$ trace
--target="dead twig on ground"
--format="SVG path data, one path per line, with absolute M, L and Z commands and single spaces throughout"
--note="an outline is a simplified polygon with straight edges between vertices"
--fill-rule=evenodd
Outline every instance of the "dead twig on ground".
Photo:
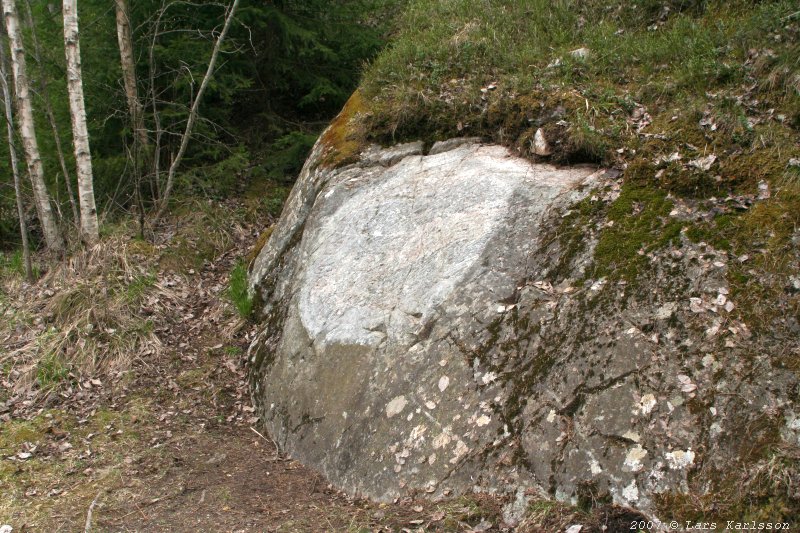
M 91 529 L 92 518 L 93 512 L 98 500 L 102 493 L 102 491 L 98 491 L 97 495 L 95 497 L 88 508 L 86 520 L 85 522 L 84 533 L 90 533 Z

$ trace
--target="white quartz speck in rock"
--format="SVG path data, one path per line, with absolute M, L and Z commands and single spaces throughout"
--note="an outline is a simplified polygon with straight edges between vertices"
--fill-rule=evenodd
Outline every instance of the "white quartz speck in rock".
M 444 447 L 448 445 L 451 441 L 451 436 L 447 432 L 443 432 L 433 440 L 433 445 L 434 449 L 439 449 Z
M 629 450 L 624 461 L 624 465 L 626 469 L 632 472 L 639 472 L 643 467 L 642 460 L 647 456 L 648 452 L 640 446 L 638 445 Z
M 390 418 L 402 412 L 406 405 L 407 405 L 407 401 L 404 395 L 400 395 L 391 400 L 386 406 L 386 416 Z
M 458 440 L 454 452 L 454 456 L 448 461 L 452 464 L 455 464 L 465 455 L 469 452 L 469 448 L 466 445 L 462 440 Z
M 656 311 L 655 316 L 656 319 L 663 320 L 669 319 L 676 310 L 678 305 L 674 302 L 667 302 Z
M 630 440 L 636 443 L 639 443 L 641 438 L 639 434 L 633 431 L 629 430 L 622 435 L 622 437 Z
M 657 403 L 654 394 L 646 394 L 641 397 L 640 403 L 640 412 L 645 415 L 649 414 L 653 409 Z
M 438 383 L 438 387 L 441 392 L 443 392 L 448 388 L 449 384 L 450 381 L 448 376 L 443 376 L 439 379 Z
M 695 313 L 701 313 L 705 311 L 705 306 L 704 308 L 703 302 L 701 298 L 692 297 L 690 300 L 690 310 Z
M 547 141 L 543 131 L 540 127 L 535 133 L 534 138 L 532 145 L 533 151 L 536 155 L 543 156 L 547 156 L 552 154 L 552 149 Z
M 488 384 L 496 380 L 497 378 L 497 374 L 493 372 L 487 372 L 487 373 L 483 375 L 481 379 L 484 384 Z
M 488 425 L 492 419 L 486 415 L 482 415 L 476 420 L 476 424 L 478 427 L 482 427 Z

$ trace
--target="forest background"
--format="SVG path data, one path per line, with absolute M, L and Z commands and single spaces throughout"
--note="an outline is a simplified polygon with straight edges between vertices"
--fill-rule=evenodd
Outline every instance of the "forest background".
M 220 200 L 233 194 L 258 195 L 265 211 L 278 212 L 294 178 L 319 133 L 357 86 L 363 66 L 380 51 L 399 3 L 395 0 L 289 0 L 269 2 L 244 0 L 239 5 L 199 109 L 199 115 L 175 180 L 176 205 L 189 196 Z M 128 6 L 137 90 L 147 137 L 142 146 L 137 146 L 123 82 L 114 1 L 82 0 L 78 3 L 83 81 L 93 169 L 95 194 L 102 234 L 110 223 L 132 216 L 144 224 L 144 212 L 152 215 L 162 196 L 167 169 L 177 154 L 188 117 L 230 4 L 208 1 L 137 0 Z M 21 0 L 17 4 L 27 58 L 37 135 L 45 171 L 45 178 L 59 225 L 73 247 L 80 244 L 68 191 L 77 191 L 65 62 L 62 5 L 51 1 Z M 1 143 L 0 156 L 0 261 L 21 270 L 20 231 L 7 143 Z M 34 249 L 43 249 L 42 231 L 35 211 L 20 142 L 17 138 L 25 219 Z M 56 140 L 60 141 L 69 177 L 65 177 L 59 160 Z M 57 139 L 45 110 L 52 107 Z

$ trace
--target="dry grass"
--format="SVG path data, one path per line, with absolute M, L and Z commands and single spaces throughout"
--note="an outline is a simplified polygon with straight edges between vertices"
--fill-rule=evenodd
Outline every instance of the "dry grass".
M 146 362 L 162 353 L 162 342 L 156 331 L 160 317 L 175 315 L 185 294 L 176 294 L 176 278 L 230 251 L 236 240 L 242 238 L 244 214 L 234 207 L 196 201 L 166 223 L 166 229 L 154 237 L 154 243 L 135 239 L 135 228 L 123 224 L 105 229 L 109 232 L 93 248 L 77 251 L 65 262 L 55 265 L 33 285 L 25 283 L 19 274 L 10 270 L 0 271 L 0 368 L 7 387 L 16 391 L 51 392 L 88 379 L 116 375 L 126 370 L 136 361 Z
M 148 317 L 148 307 L 175 299 L 170 289 L 158 283 L 152 273 L 153 253 L 148 244 L 130 240 L 126 235 L 116 235 L 104 239 L 91 249 L 78 252 L 68 261 L 53 268 L 35 286 L 24 288 L 18 280 L 7 281 L 7 293 L 19 295 L 15 305 L 15 314 L 25 317 L 37 317 L 13 337 L 16 345 L 2 357 L 9 363 L 8 373 L 17 388 L 51 389 L 71 380 L 121 371 L 137 358 L 160 353 L 161 344 Z
M 743 499 L 755 494 L 767 497 L 773 495 L 797 502 L 800 495 L 800 447 L 784 444 L 780 445 L 766 458 L 759 462 L 748 470 L 745 478 L 740 486 L 739 496 Z
M 176 210 L 176 215 L 154 239 L 163 249 L 158 261 L 159 268 L 180 272 L 186 272 L 191 269 L 199 269 L 206 263 L 230 250 L 236 240 L 245 236 L 244 226 L 249 219 L 259 220 L 259 214 L 250 213 L 243 207 L 233 204 L 219 204 L 211 201 L 196 198 L 188 200 Z

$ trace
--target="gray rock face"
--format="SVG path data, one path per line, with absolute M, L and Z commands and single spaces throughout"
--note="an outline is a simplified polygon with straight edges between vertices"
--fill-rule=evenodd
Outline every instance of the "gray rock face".
M 510 158 L 504 148 L 472 146 L 429 157 L 408 157 L 389 169 L 349 177 L 328 185 L 317 203 L 314 219 L 306 229 L 301 252 L 304 269 L 297 305 L 301 323 L 316 347 L 323 351 L 330 346 L 361 346 L 406 351 L 419 341 L 419 334 L 441 315 L 443 304 L 463 290 L 471 273 L 485 279 L 484 270 L 492 271 L 490 290 L 506 296 L 514 287 L 515 280 L 507 274 L 496 277 L 496 253 L 490 244 L 506 231 L 509 215 L 523 214 L 529 225 L 557 194 L 591 172 L 585 171 L 558 171 L 547 168 L 534 168 L 522 161 Z M 491 302 L 478 303 L 476 313 Z
M 422 155 L 420 143 L 365 151 L 359 163 L 333 170 L 321 166 L 323 147 L 316 146 L 294 189 L 271 238 L 252 266 L 250 282 L 260 308 L 263 327 L 250 348 L 251 384 L 259 415 L 278 443 L 295 458 L 319 469 L 335 484 L 351 493 L 387 501 L 413 490 L 435 495 L 484 490 L 521 494 L 530 486 L 560 499 L 576 501 L 587 490 L 648 512 L 654 509 L 654 494 L 687 490 L 690 471 L 701 465 L 722 464 L 738 452 L 725 436 L 771 409 L 778 413 L 794 378 L 755 357 L 740 371 L 751 380 L 719 379 L 719 367 L 735 359 L 747 326 L 726 320 L 725 273 L 714 250 L 689 248 L 680 254 L 654 258 L 653 279 L 640 294 L 590 275 L 597 227 L 586 228 L 585 247 L 568 255 L 558 239 L 559 224 L 572 205 L 586 198 L 607 203 L 620 193 L 615 174 L 588 168 L 559 169 L 518 159 L 504 148 L 469 141 L 439 145 L 434 155 Z M 717 350 L 723 338 L 733 339 L 724 353 Z
M 474 384 L 472 363 L 458 347 L 461 334 L 487 324 L 505 309 L 524 273 L 534 241 L 516 238 L 518 234 L 535 235 L 543 213 L 560 196 L 584 180 L 595 177 L 592 169 L 559 170 L 546 166 L 534 166 L 499 147 L 468 144 L 431 156 L 408 155 L 392 166 L 383 166 L 398 149 L 387 150 L 386 158 L 377 149 L 368 150 L 367 164 L 332 172 L 315 191 L 313 207 L 305 218 L 301 237 L 291 252 L 291 264 L 279 282 L 287 287 L 279 296 L 266 293 L 267 311 L 281 315 L 281 325 L 278 339 L 256 385 L 270 430 L 292 455 L 321 468 L 330 478 L 347 489 L 388 500 L 408 489 L 435 487 L 457 471 L 468 471 L 461 466 L 498 437 L 499 421 Z M 255 287 L 262 287 L 275 265 L 270 243 L 257 262 L 251 279 Z M 316 173 L 310 170 L 300 181 L 315 181 Z

